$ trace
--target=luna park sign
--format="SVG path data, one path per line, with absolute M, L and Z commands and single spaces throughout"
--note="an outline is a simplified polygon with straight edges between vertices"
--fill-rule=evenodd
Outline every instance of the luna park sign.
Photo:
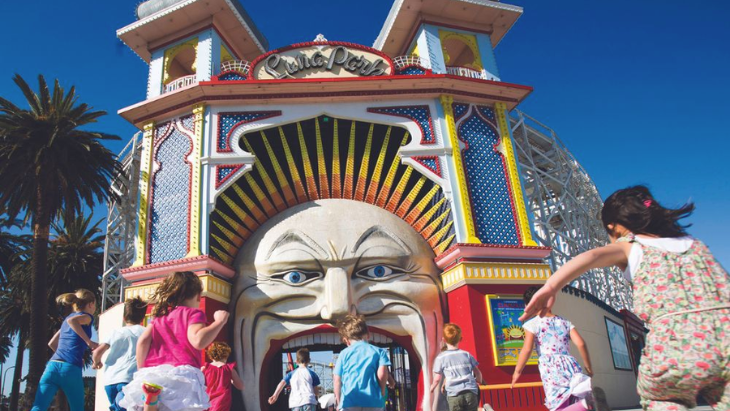
M 334 43 L 313 44 L 309 43 L 301 46 L 292 46 L 288 48 L 273 51 L 258 58 L 254 63 L 253 74 L 257 80 L 276 79 L 321 78 L 342 77 L 370 77 L 388 75 L 392 74 L 393 70 L 392 64 L 388 58 L 377 51 L 363 46 L 355 47 Z

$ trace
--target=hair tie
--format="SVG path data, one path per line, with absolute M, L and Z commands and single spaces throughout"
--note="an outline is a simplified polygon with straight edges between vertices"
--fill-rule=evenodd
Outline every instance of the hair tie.
M 652 204 L 652 200 L 648 199 L 646 200 L 644 200 L 643 203 L 646 208 L 649 208 Z

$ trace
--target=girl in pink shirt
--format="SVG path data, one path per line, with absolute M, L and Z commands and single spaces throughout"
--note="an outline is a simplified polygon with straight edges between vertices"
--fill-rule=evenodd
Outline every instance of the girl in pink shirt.
M 155 306 L 152 312 L 154 318 L 139 339 L 136 347 L 138 368 L 132 381 L 123 389 L 124 398 L 119 405 L 129 410 L 157 411 L 159 407 L 166 411 L 196 411 L 209 409 L 210 403 L 205 387 L 205 378 L 200 369 L 202 362 L 202 350 L 212 343 L 228 320 L 229 312 L 217 310 L 214 314 L 214 322 L 206 327 L 206 315 L 198 308 L 202 291 L 202 282 L 193 272 L 176 272 L 161 283 L 151 299 Z

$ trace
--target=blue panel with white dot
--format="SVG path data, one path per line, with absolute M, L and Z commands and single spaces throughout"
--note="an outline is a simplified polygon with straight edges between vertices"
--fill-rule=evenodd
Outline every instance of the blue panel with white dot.
M 405 106 L 403 107 L 388 107 L 368 108 L 369 112 L 384 114 L 395 116 L 408 118 L 417 123 L 422 133 L 421 144 L 436 144 L 436 138 L 433 129 L 429 106 Z
M 250 112 L 246 113 L 223 113 L 219 115 L 219 123 L 217 141 L 217 152 L 229 152 L 233 150 L 230 144 L 229 134 L 235 126 L 241 123 L 247 123 L 255 121 L 261 118 L 266 118 L 271 117 L 273 112 Z
M 223 74 L 218 77 L 219 80 L 224 81 L 240 81 L 247 80 L 247 77 L 239 73 L 235 72 L 229 72 Z
M 468 148 L 463 151 L 463 160 L 470 193 L 477 235 L 481 242 L 486 244 L 519 245 L 517 229 L 510 196 L 502 155 L 496 151 L 495 147 L 499 142 L 499 136 L 494 125 L 483 117 L 494 118 L 492 109 L 485 107 L 479 107 L 478 112 L 472 111 L 470 116 L 461 123 L 458 128 L 458 137 L 467 144 Z
M 186 161 L 186 157 L 191 150 L 192 144 L 190 138 L 174 128 L 170 134 L 159 146 L 156 153 L 155 160 L 159 165 L 159 169 L 154 176 L 152 196 L 149 263 L 156 263 L 183 258 L 187 253 L 188 225 L 189 212 L 191 167 Z
M 426 70 L 425 69 L 418 66 L 409 66 L 397 72 L 398 75 L 422 75 L 426 74 Z

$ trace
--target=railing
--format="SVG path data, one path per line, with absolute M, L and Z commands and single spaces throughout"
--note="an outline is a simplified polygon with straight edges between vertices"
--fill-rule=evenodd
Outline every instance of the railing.
M 487 79 L 486 74 L 482 71 L 478 71 L 470 68 L 458 66 L 447 66 L 446 70 L 448 74 L 455 75 L 472 78 L 481 79 Z
M 248 75 L 250 68 L 250 64 L 248 61 L 240 60 L 230 60 L 221 63 L 221 73 L 230 72 L 236 72 L 241 74 Z
M 398 56 L 393 59 L 393 62 L 396 68 L 397 69 L 401 69 L 410 66 L 419 66 L 423 68 L 428 69 L 428 63 L 422 59 L 418 56 L 412 55 L 406 55 L 404 56 Z
M 197 83 L 197 74 L 193 74 L 187 76 L 181 77 L 177 79 L 166 85 L 165 84 L 164 93 L 172 92 L 191 85 Z

